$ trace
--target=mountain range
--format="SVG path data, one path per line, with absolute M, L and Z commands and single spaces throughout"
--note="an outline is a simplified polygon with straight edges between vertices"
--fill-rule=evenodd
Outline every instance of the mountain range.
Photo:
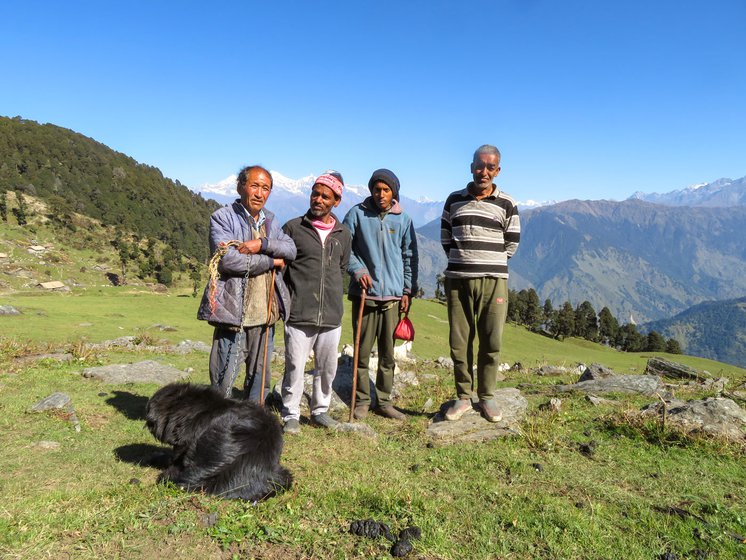
M 689 320 L 688 309 L 714 300 L 703 309 L 717 305 L 738 310 L 743 307 L 730 303 L 746 296 L 746 179 L 724 179 L 663 194 L 636 193 L 626 201 L 568 201 L 531 208 L 521 204 L 522 243 L 511 263 L 511 289 L 535 288 L 542 301 L 549 298 L 556 306 L 569 300 L 574 306 L 588 299 L 597 311 L 607 306 L 620 322 L 634 321 L 638 323 L 668 319 L 675 315 Z M 210 212 L 235 198 L 235 178 L 201 188 L 205 199 L 177 181 L 165 178 L 157 168 L 142 164 L 90 138 L 51 124 L 42 125 L 25 119 L 0 117 L 0 192 L 12 190 L 43 198 L 54 211 L 49 217 L 65 223 L 67 213 L 79 212 L 126 231 L 159 240 L 203 261 L 207 256 L 207 227 Z M 446 259 L 439 242 L 442 202 L 414 200 L 402 196 L 401 203 L 416 223 L 420 250 L 420 280 L 427 296 L 434 294 L 436 277 L 445 269 Z M 273 171 L 275 186 L 268 206 L 284 221 L 306 211 L 314 176 L 293 180 Z M 708 328 L 705 319 L 697 319 L 697 329 L 674 329 L 687 352 L 715 352 L 706 355 L 726 359 L 707 333 L 719 333 L 717 325 Z M 369 194 L 365 186 L 347 185 L 337 216 L 343 217 L 348 209 Z M 700 313 L 697 317 L 726 317 L 739 330 L 737 315 L 724 311 L 718 314 Z M 744 331 L 727 331 L 727 336 L 739 338 Z
M 708 183 L 693 185 L 683 189 L 661 194 L 657 193 L 646 194 L 638 191 L 629 198 L 672 206 L 695 206 L 718 207 L 728 207 L 738 205 L 746 205 L 746 177 L 735 180 L 724 178 Z
M 273 180 L 273 189 L 266 206 L 278 217 L 282 224 L 290 219 L 304 214 L 308 210 L 311 189 L 317 176 L 310 175 L 297 179 L 291 179 L 276 171 L 270 170 Z M 402 195 L 399 201 L 412 218 L 415 228 L 441 216 L 443 201 L 415 200 Z M 236 189 L 236 176 L 232 175 L 217 183 L 203 185 L 200 189 L 200 195 L 212 199 L 222 204 L 228 204 L 237 198 Z M 367 185 L 357 185 L 345 184 L 341 202 L 334 212 L 340 219 L 344 218 L 348 210 L 365 199 L 369 194 Z

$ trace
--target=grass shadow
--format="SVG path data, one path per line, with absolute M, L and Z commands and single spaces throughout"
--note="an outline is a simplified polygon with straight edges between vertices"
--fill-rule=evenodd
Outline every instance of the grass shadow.
M 148 398 L 140 395 L 136 395 L 126 391 L 113 391 L 114 395 L 106 400 L 107 404 L 111 405 L 131 420 L 145 420 L 145 408 Z
M 172 456 L 172 452 L 170 449 L 151 444 L 127 444 L 114 449 L 115 456 L 121 461 L 141 466 L 159 469 L 164 469 L 169 466 Z

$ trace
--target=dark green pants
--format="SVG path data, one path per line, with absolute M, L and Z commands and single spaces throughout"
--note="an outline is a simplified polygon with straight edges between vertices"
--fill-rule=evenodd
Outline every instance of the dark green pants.
M 478 341 L 477 366 L 477 393 L 480 400 L 488 400 L 493 398 L 496 389 L 502 333 L 506 318 L 508 302 L 508 279 L 484 277 L 468 279 L 447 278 L 445 283 L 450 331 L 449 340 L 454 369 L 456 391 L 459 398 L 471 398 L 474 390 L 474 377 L 473 373 L 474 357 L 473 342 Z
M 378 355 L 378 368 L 376 378 L 375 388 L 378 406 L 386 406 L 391 405 L 391 394 L 393 387 L 395 365 L 393 336 L 399 317 L 398 313 L 399 301 L 383 302 L 375 302 L 367 301 L 364 307 L 361 325 L 357 325 L 360 306 L 360 299 L 352 299 L 353 336 L 357 336 L 357 329 L 361 328 L 360 343 L 357 362 L 358 370 L 358 376 L 356 396 L 356 405 L 366 405 L 370 406 L 371 402 L 368 365 L 373 344 L 377 341 Z

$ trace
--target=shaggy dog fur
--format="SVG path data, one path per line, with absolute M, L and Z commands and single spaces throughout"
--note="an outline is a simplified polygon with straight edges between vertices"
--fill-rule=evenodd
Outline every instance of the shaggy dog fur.
M 292 474 L 279 463 L 283 445 L 282 429 L 276 417 L 256 403 L 225 398 L 210 387 L 176 383 L 165 386 L 157 391 L 148 402 L 146 408 L 146 425 L 155 438 L 174 447 L 171 463 L 158 478 L 159 482 L 171 481 L 185 490 L 200 491 L 226 498 L 254 501 L 265 499 L 291 486 Z

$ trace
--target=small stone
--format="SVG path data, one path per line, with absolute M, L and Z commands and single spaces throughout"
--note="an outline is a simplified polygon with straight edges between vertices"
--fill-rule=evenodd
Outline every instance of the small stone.
M 541 405 L 540 408 L 543 410 L 547 410 L 555 413 L 559 412 L 561 407 L 562 401 L 558 398 L 551 398 L 548 402 Z
M 129 484 L 134 485 L 140 485 L 141 483 L 140 479 L 134 477 L 129 480 Z
M 33 444 L 36 448 L 44 450 L 55 450 L 59 449 L 61 444 L 59 442 L 53 441 L 42 440 L 37 442 Z
M 103 397 L 108 396 L 108 393 L 106 392 L 100 392 L 97 394 L 99 397 Z
M 542 464 L 538 463 L 532 463 L 532 465 L 531 465 L 537 472 L 541 472 L 543 471 L 543 467 Z
M 217 512 L 213 512 L 208 514 L 203 514 L 200 519 L 201 524 L 205 527 L 212 527 L 216 525 L 219 517 Z
M 561 376 L 566 374 L 567 370 L 565 367 L 559 366 L 544 365 L 539 368 L 536 372 L 537 375 L 542 376 Z
M 3 305 L 1 306 L 0 307 L 0 315 L 8 316 L 15 315 L 19 315 L 22 313 L 19 311 L 14 307 L 10 305 Z
M 587 381 L 605 379 L 617 375 L 614 371 L 600 364 L 593 363 L 583 372 L 578 381 L 580 382 Z
M 56 392 L 51 395 L 43 399 L 30 408 L 32 412 L 38 412 L 55 409 L 62 409 L 68 407 L 71 402 L 71 397 L 64 393 Z

